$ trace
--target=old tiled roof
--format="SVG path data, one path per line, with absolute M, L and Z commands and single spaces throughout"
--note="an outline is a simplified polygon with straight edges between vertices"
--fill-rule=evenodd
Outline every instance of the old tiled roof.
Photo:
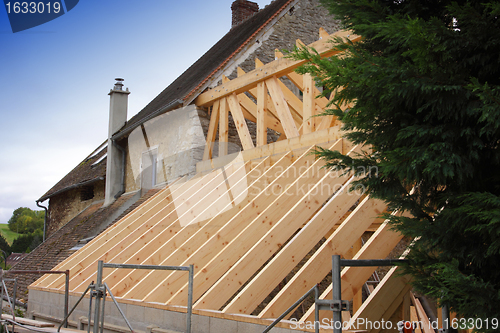
M 37 201 L 41 202 L 53 196 L 79 186 L 88 185 L 96 181 L 103 180 L 106 174 L 106 159 L 107 147 L 103 143 L 95 152 L 90 155 L 78 165 L 54 186 Z
M 152 117 L 169 110 L 168 106 L 174 104 L 177 100 L 181 103 L 190 96 L 201 92 L 200 90 L 216 71 L 222 67 L 237 53 L 250 42 L 254 36 L 289 5 L 296 0 L 274 0 L 273 2 L 245 21 L 233 28 L 197 61 L 147 105 L 144 109 L 130 119 L 116 136 L 126 135 L 132 130 Z M 107 151 L 104 151 L 90 160 L 88 158 L 81 163 L 58 183 L 37 201 L 43 201 L 54 195 L 65 191 L 76 186 L 84 185 L 88 182 L 96 181 L 106 176 L 106 163 L 104 159 L 96 168 L 90 166 Z
M 90 206 L 56 232 L 20 261 L 12 267 L 12 270 L 50 270 L 75 252 L 70 249 L 77 245 L 79 241 L 99 232 L 102 225 L 106 220 L 111 218 L 114 213 L 124 204 L 135 195 L 126 193 L 109 206 L 102 208 L 102 202 L 94 204 Z M 14 276 L 18 278 L 18 292 L 19 298 L 27 299 L 27 287 L 41 276 L 41 274 L 23 274 Z M 127 209 L 118 217 L 112 221 L 111 226 L 159 191 L 157 188 L 149 191 Z M 7 278 L 14 278 L 10 274 Z M 9 274 L 8 271 L 3 274 Z
M 196 62 L 155 98 L 141 111 L 129 120 L 124 128 L 117 135 L 119 136 L 128 132 L 139 125 L 152 116 L 162 112 L 168 111 L 168 107 L 177 101 L 182 102 L 193 94 L 200 93 L 199 89 L 219 68 L 223 66 L 243 47 L 249 43 L 253 36 L 268 24 L 273 18 L 284 10 L 294 0 L 276 0 L 250 18 L 233 28 Z

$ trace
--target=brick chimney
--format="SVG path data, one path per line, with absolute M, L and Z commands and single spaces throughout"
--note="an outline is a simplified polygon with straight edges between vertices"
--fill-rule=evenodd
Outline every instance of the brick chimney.
M 232 11 L 232 28 L 238 25 L 248 18 L 252 16 L 259 11 L 259 6 L 257 3 L 245 0 L 237 0 L 233 2 L 231 7 Z

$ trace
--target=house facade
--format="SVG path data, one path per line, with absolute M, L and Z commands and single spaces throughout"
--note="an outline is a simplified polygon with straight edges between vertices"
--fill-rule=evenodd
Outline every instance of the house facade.
M 323 56 L 333 56 L 330 39 L 338 36 L 356 42 L 362 38 L 340 30 L 339 25 L 316 0 L 275 0 L 261 10 L 251 1 L 237 0 L 232 3 L 232 27 L 226 35 L 136 115 L 127 119 L 127 100 L 130 93 L 120 77 L 110 91 L 110 116 L 108 139 L 39 200 L 39 204 L 49 200 L 48 237 L 44 243 L 15 266 L 20 269 L 70 270 L 70 296 L 72 305 L 95 279 L 97 263 L 101 261 L 125 264 L 184 266 L 193 265 L 195 271 L 193 296 L 195 332 L 259 332 L 313 286 L 319 284 L 322 299 L 331 298 L 331 255 L 336 254 L 363 259 L 387 258 L 403 238 L 377 217 L 386 209 L 385 204 L 362 193 L 346 191 L 353 177 L 328 172 L 321 161 L 314 158 L 313 152 L 316 146 L 354 154 L 364 150 L 344 140 L 337 120 L 333 116 L 313 117 L 325 110 L 329 101 L 326 97 L 316 98 L 320 92 L 310 75 L 299 75 L 293 71 L 304 62 L 286 59 L 280 50 L 291 50 L 297 45 L 310 45 Z M 185 330 L 184 321 L 189 287 L 184 275 L 119 269 L 106 272 L 106 282 L 135 327 L 142 331 Z M 372 320 L 401 318 L 402 309 L 408 309 L 409 280 L 392 269 L 373 293 L 364 298 L 362 290 L 375 269 L 343 272 L 343 298 L 353 301 L 353 313 L 343 313 L 346 319 L 366 318 Z M 46 304 L 62 304 L 64 278 L 53 275 L 34 275 L 26 278 L 24 286 L 30 285 L 28 311 L 33 318 L 56 321 L 62 318 L 62 308 Z M 280 332 L 315 331 L 307 323 L 314 319 L 314 308 L 309 302 L 292 315 L 301 325 L 295 326 L 292 320 L 279 325 Z M 88 309 L 82 304 L 71 317 L 71 325 L 82 328 L 89 324 Z M 123 325 L 116 310 L 106 309 L 107 330 L 112 331 Z M 327 319 L 332 313 L 322 313 L 321 319 Z
M 248 71 L 254 68 L 256 59 L 266 63 L 275 59 L 275 50 L 292 50 L 298 39 L 307 45 L 318 39 L 318 32 L 321 27 L 331 34 L 339 29 L 338 24 L 316 0 L 288 1 L 275 0 L 259 11 L 257 4 L 249 1 L 233 1 L 232 29 L 203 56 L 137 114 L 127 121 L 127 99 L 129 93 L 120 80 L 110 91 L 110 117 L 109 138 L 37 201 L 48 206 L 47 238 L 91 205 L 104 201 L 107 206 L 123 193 L 142 192 L 152 188 L 159 188 L 180 177 L 192 177 L 196 172 L 196 163 L 202 161 L 210 119 L 206 108 L 197 107 L 193 100 L 203 91 L 216 87 L 225 76 L 231 79 L 237 77 L 238 68 Z M 230 153 L 242 149 L 234 122 L 230 118 L 228 133 L 228 148 Z M 268 136 L 268 143 L 276 141 L 280 134 L 270 129 Z M 255 123 L 246 120 L 254 141 L 256 133 Z M 296 88 L 291 89 L 299 96 L 301 92 Z

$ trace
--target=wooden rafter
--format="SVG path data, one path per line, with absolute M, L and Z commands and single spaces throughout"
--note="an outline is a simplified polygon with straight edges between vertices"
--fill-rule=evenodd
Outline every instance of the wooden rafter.
M 367 322 L 374 322 L 379 321 L 382 319 L 389 320 L 403 300 L 404 296 L 411 290 L 410 277 L 399 275 L 400 268 L 394 266 L 387 274 L 374 291 L 363 304 L 359 310 L 354 314 L 351 320 L 352 323 L 359 323 L 358 318 L 362 318 Z M 380 325 L 377 327 L 360 327 L 356 326 L 355 328 L 361 330 L 367 329 L 372 333 L 378 333 L 381 329 Z
M 216 100 L 236 92 L 238 94 L 248 90 L 250 88 L 255 88 L 258 83 L 269 79 L 275 76 L 279 77 L 283 76 L 307 62 L 303 60 L 298 61 L 286 58 L 281 58 L 277 60 L 265 65 L 223 85 L 202 94 L 196 100 L 196 105 L 201 106 L 209 106 Z M 336 55 L 338 52 L 332 50 L 330 41 L 323 39 L 309 45 L 317 50 L 319 54 L 325 57 Z M 347 38 L 354 42 L 361 40 L 361 37 L 353 34 L 349 31 L 339 31 L 330 36 L 335 37 Z
M 313 286 L 321 281 L 328 273 L 331 269 L 331 256 L 334 254 L 342 254 L 348 251 L 351 246 L 363 233 L 376 218 L 386 209 L 386 205 L 382 201 L 371 199 L 367 197 L 358 206 L 306 263 L 272 300 L 258 316 L 262 318 L 274 318 L 278 316 L 283 312 L 297 299 Z
M 273 226 L 271 230 L 263 237 L 220 279 L 213 286 L 195 305 L 195 308 L 217 309 L 225 305 L 223 299 L 227 299 L 232 295 L 252 276 L 254 271 L 260 267 L 279 249 L 308 218 L 331 194 L 326 189 L 333 189 L 329 179 L 321 179 L 309 192 L 304 194 L 304 201 L 287 214 L 295 218 L 289 222 L 286 215 Z M 294 243 L 302 245 L 299 249 L 295 248 L 287 251 L 287 255 L 281 255 L 273 260 L 272 269 L 264 268 L 256 278 L 225 308 L 223 312 L 240 313 L 248 313 L 252 311 L 234 310 L 238 307 L 249 308 L 253 305 L 244 306 L 243 302 L 250 300 L 245 295 L 250 293 L 252 302 L 259 302 L 260 296 L 269 288 L 273 289 L 274 282 L 279 283 L 279 275 L 287 271 L 283 267 L 287 265 L 296 265 L 295 259 L 289 260 L 290 256 L 298 259 L 302 250 L 310 245 L 306 242 L 313 242 L 314 237 L 310 238 L 308 232 L 318 226 L 324 216 L 316 217 L 309 223 L 313 225 L 303 233 L 308 235 Z M 330 180 L 336 184 L 341 184 L 349 177 L 345 176 Z M 304 172 L 308 174 L 321 171 L 310 169 Z M 335 215 L 328 222 L 335 224 Z M 330 148 L 336 149 L 340 148 L 340 142 L 335 146 Z M 301 205 L 308 208 L 298 212 Z M 339 206 L 338 202 L 332 206 Z M 315 232 L 315 236 L 321 232 Z M 325 227 L 319 225 L 320 229 Z M 305 238 L 306 244 L 302 242 Z M 295 250 L 299 251 L 295 255 Z M 343 198 L 335 198 L 339 200 Z M 295 209 L 297 213 L 293 213 Z
M 196 263 L 200 270 L 195 274 L 196 286 L 195 292 L 199 293 L 210 285 L 210 282 L 225 271 L 220 269 L 219 265 L 226 265 L 236 259 L 239 253 L 253 243 L 253 238 L 257 237 L 259 233 L 266 232 L 265 230 L 257 227 L 271 227 L 270 225 L 262 222 L 262 220 L 267 222 L 281 212 L 276 210 L 272 215 L 260 214 L 266 210 L 271 212 L 276 205 L 276 200 L 283 201 L 288 205 L 292 202 L 279 193 L 296 180 L 297 175 L 282 170 L 283 174 L 278 178 L 274 179 L 266 188 L 261 191 L 257 197 L 229 221 L 220 230 L 201 246 L 197 250 L 194 254 L 179 264 Z M 173 276 L 173 279 L 167 278 L 159 284 L 146 296 L 145 300 L 151 302 L 165 301 L 165 296 L 173 296 L 186 291 L 185 280 L 181 275 Z M 314 160 L 314 156 L 309 155 L 311 150 L 308 150 L 298 159 L 291 164 L 287 170 L 291 168 L 302 168 L 309 165 Z M 212 255 L 217 254 L 218 261 L 211 261 Z M 185 302 L 185 297 L 179 296 L 182 300 L 181 304 Z M 252 232 L 247 228 L 252 225 Z M 232 243 L 230 251 L 227 246 Z M 225 261 L 223 257 L 221 251 L 224 251 Z M 243 237 L 243 242 L 238 236 Z
M 390 225 L 385 221 L 364 245 L 360 251 L 355 255 L 353 259 L 381 259 L 386 258 L 403 237 L 402 235 L 392 230 Z M 351 299 L 361 290 L 362 286 L 374 272 L 376 268 L 374 267 L 348 267 L 343 270 L 341 275 L 342 281 L 342 295 L 343 299 Z M 322 294 L 319 298 L 326 299 L 332 298 L 332 289 L 330 285 Z M 310 308 L 305 314 L 301 320 L 308 320 L 314 317 L 314 309 Z M 324 313 L 320 313 L 321 317 L 325 315 Z M 330 258 L 331 260 L 331 255 L 336 253 L 330 253 Z
M 238 100 L 236 93 L 227 97 L 230 111 L 233 116 L 233 119 L 242 145 L 245 150 L 249 149 L 254 148 L 254 145 L 243 114 L 242 109 Z
M 291 114 L 290 110 L 287 103 L 282 90 L 280 89 L 277 78 L 274 77 L 269 79 L 265 82 L 270 94 L 282 125 L 284 129 L 287 138 L 291 138 L 299 136 L 299 133 Z

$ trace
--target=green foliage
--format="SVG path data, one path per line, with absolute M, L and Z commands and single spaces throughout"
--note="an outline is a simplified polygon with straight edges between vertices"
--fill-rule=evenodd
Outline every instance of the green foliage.
M 317 154 L 327 160 L 329 167 L 354 171 L 376 168 L 379 172 L 362 174 L 356 185 L 365 186 L 374 197 L 384 199 L 392 209 L 410 212 L 414 218 L 390 217 L 393 225 L 406 236 L 421 237 L 415 244 L 410 256 L 414 263 L 406 271 L 415 275 L 415 286 L 422 292 L 440 299 L 466 318 L 496 318 L 500 312 L 500 158 L 500 24 L 498 19 L 500 3 L 495 1 L 340 0 L 321 0 L 323 4 L 341 21 L 344 27 L 363 37 L 362 42 L 354 44 L 343 40 L 336 48 L 345 52 L 346 57 L 322 59 L 311 49 L 296 50 L 292 57 L 311 60 L 311 64 L 300 69 L 301 73 L 310 72 L 325 89 L 322 95 L 327 96 L 337 88 L 344 87 L 333 100 L 327 113 L 337 115 L 344 123 L 344 129 L 350 131 L 347 137 L 355 143 L 369 145 L 374 149 L 354 157 L 348 157 L 336 152 L 318 149 Z M 353 102 L 350 109 L 341 109 L 344 102 Z
M 6 268 L 5 263 L 5 259 L 10 255 L 11 251 L 10 246 L 5 238 L 1 233 L 0 235 L 0 265 L 2 269 L 5 269 Z
M 14 241 L 11 247 L 11 252 L 22 253 L 28 253 L 35 249 L 39 245 L 42 243 L 43 237 L 43 231 L 39 229 L 32 233 L 22 235 L 16 239 Z
M 28 208 L 24 207 L 20 207 L 14 211 L 12 217 L 8 220 L 9 229 L 14 232 L 22 234 L 26 234 L 31 233 L 38 229 L 43 229 L 44 221 L 45 211 L 34 211 Z
M 13 244 L 12 243 L 20 234 L 17 233 L 10 230 L 8 224 L 0 224 L 0 233 L 2 234 L 9 244 Z

